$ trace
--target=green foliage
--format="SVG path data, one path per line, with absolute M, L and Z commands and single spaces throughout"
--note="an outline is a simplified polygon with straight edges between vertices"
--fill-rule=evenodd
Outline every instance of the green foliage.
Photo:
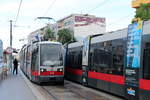
M 150 3 L 146 3 L 148 4 L 141 4 L 140 8 L 137 9 L 136 12 L 135 18 L 141 18 L 143 20 L 149 20 L 150 18 Z
M 55 38 L 54 33 L 49 27 L 46 31 L 46 33 L 44 35 L 44 40 L 49 41 L 47 40 L 51 39 Z
M 68 29 L 61 29 L 63 30 L 59 30 L 58 33 L 58 41 L 62 43 L 63 44 L 73 41 L 76 41 L 75 37 L 72 35 L 70 30 Z

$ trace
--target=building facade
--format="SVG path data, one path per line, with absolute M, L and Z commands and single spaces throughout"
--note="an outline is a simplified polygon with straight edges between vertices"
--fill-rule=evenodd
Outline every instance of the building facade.
M 58 21 L 57 20 L 58 30 L 60 30 L 66 28 L 70 30 L 73 35 L 74 35 L 77 40 L 81 40 L 87 36 L 90 35 L 101 34 L 106 32 L 106 22 L 105 18 L 103 18 L 97 17 L 93 15 L 83 14 L 73 14 L 71 15 L 66 17 Z
M 101 34 L 106 32 L 106 22 L 105 18 L 103 18 L 97 17 L 93 15 L 83 14 L 72 14 L 68 16 L 63 18 L 62 19 L 57 21 L 57 23 L 53 24 L 49 24 L 46 26 L 31 33 L 30 34 L 28 37 L 28 42 L 31 41 L 36 41 L 38 39 L 42 39 L 44 35 L 45 34 L 47 29 L 49 28 L 53 31 L 56 38 L 57 40 L 58 36 L 57 34 L 59 30 L 64 29 L 66 28 L 70 30 L 72 35 L 79 41 L 88 36 L 89 35 Z

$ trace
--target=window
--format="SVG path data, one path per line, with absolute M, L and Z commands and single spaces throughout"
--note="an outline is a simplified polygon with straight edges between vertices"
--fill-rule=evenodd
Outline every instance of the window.
M 39 58 L 38 49 L 35 49 L 32 54 L 32 64 L 31 62 L 32 68 L 31 67 L 32 71 L 37 71 L 39 67 Z
M 71 67 L 77 69 L 82 69 L 82 47 L 77 47 L 69 49 L 68 58 L 68 65 L 67 63 L 68 67 Z
M 123 75 L 123 71 L 124 61 L 124 56 L 125 44 L 123 43 L 125 43 L 123 39 L 119 39 L 117 40 L 113 40 L 112 42 L 112 46 L 113 60 L 113 65 L 111 69 L 112 70 L 112 74 Z
M 90 69 L 88 70 L 92 71 L 106 73 L 108 73 L 110 68 L 112 64 L 112 60 L 111 45 L 111 41 L 105 41 L 107 42 L 103 42 L 94 44 L 91 45 L 90 50 L 89 65 L 89 66 Z
M 143 54 L 142 52 L 143 56 L 142 59 L 143 57 L 142 61 L 143 59 L 142 64 L 141 66 L 143 67 L 143 78 L 146 79 L 150 80 L 150 35 L 143 35 L 142 44 L 142 50 Z
M 99 43 L 93 44 L 91 44 L 90 51 L 89 66 L 91 71 L 106 73 L 119 75 L 123 75 L 123 71 L 124 59 L 124 46 L 125 40 L 123 39 L 116 39 L 118 40 L 107 41 Z
M 52 66 L 62 66 L 63 64 L 62 59 L 63 61 L 62 56 L 62 49 L 61 45 L 55 44 L 41 44 L 40 47 L 40 65 L 43 66 L 49 66 L 47 67 Z
M 146 43 L 146 46 L 144 50 L 144 58 L 143 62 L 144 70 L 144 78 L 146 79 L 150 79 L 150 43 Z

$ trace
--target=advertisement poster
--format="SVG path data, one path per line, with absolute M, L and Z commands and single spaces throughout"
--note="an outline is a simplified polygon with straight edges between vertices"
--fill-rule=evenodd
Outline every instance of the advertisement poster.
M 87 66 L 88 66 L 88 58 L 89 48 L 90 36 L 86 37 L 83 41 L 83 49 L 82 56 L 83 54 L 82 61 L 82 65 Z
M 142 21 L 138 22 L 137 22 L 133 24 L 130 24 L 128 28 L 127 44 L 127 57 L 126 55 L 127 59 L 127 63 L 126 67 L 135 68 L 139 68 L 140 66 L 140 60 L 141 50 L 141 46 L 142 30 Z
M 128 27 L 127 44 L 126 53 L 125 60 L 126 58 L 125 67 L 125 86 L 126 86 L 125 90 L 126 94 L 126 98 L 130 100 L 138 100 L 138 93 L 139 89 L 138 91 L 139 83 L 139 69 L 141 66 L 140 62 L 141 58 L 141 49 L 142 35 L 143 21 L 138 21 L 140 22 L 134 22 L 134 23 L 129 25 Z

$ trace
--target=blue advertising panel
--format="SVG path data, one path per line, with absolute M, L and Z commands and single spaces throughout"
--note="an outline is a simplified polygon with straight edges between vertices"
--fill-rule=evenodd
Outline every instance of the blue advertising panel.
M 126 57 L 127 60 L 126 65 L 127 63 L 126 67 L 137 68 L 141 67 L 140 66 L 140 62 L 141 46 L 142 30 L 142 21 L 138 22 L 133 23 L 135 24 L 130 24 L 128 28 L 127 44 L 127 56 L 126 54 L 127 59 Z

